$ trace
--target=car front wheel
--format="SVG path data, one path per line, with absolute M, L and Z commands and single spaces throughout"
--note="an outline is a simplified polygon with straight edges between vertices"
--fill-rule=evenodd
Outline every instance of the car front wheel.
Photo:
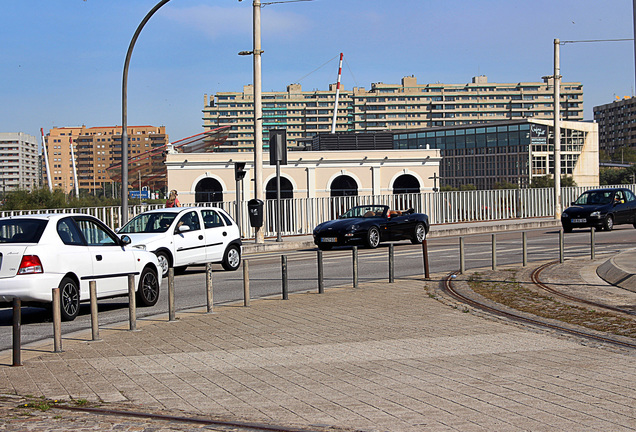
M 160 289 L 157 276 L 153 270 L 146 268 L 143 271 L 140 277 L 137 295 L 137 302 L 142 306 L 152 306 L 156 304 L 159 296 L 159 291 Z
M 157 252 L 156 255 L 158 259 L 159 265 L 162 273 L 162 277 L 167 277 L 170 265 L 170 261 L 166 252 Z
M 424 224 L 420 223 L 418 223 L 415 228 L 415 229 L 411 238 L 411 242 L 414 244 L 418 244 L 423 242 L 422 241 L 426 238 L 426 230 Z
M 236 245 L 231 245 L 225 250 L 224 257 L 222 263 L 223 268 L 227 271 L 234 271 L 238 269 L 241 263 L 241 259 L 240 248 Z
M 64 277 L 59 286 L 60 294 L 61 319 L 64 321 L 73 321 L 77 316 L 79 312 L 80 296 L 78 284 L 72 278 Z
M 609 231 L 611 231 L 613 228 L 614 224 L 613 217 L 610 215 L 608 215 L 605 220 L 603 224 L 603 226 L 604 230 Z
M 371 227 L 368 232 L 367 235 L 367 245 L 371 248 L 377 248 L 380 242 L 380 232 L 378 228 L 376 227 Z

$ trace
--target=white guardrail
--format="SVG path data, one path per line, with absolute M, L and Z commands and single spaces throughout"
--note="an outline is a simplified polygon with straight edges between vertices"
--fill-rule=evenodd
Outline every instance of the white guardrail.
M 531 188 L 521 189 L 433 192 L 409 194 L 281 199 L 281 235 L 306 235 L 311 234 L 315 226 L 322 222 L 333 219 L 355 205 L 374 204 L 383 204 L 397 210 L 404 210 L 412 208 L 417 212 L 428 214 L 431 224 L 441 224 L 463 222 L 500 220 L 518 218 L 548 217 L 554 215 L 554 188 Z M 111 207 L 97 207 L 27 210 L 1 211 L 0 216 L 4 217 L 16 215 L 51 213 L 83 213 L 92 215 L 100 219 L 113 229 L 121 226 L 121 206 Z M 264 229 L 265 237 L 277 236 L 276 217 L 276 200 L 266 200 Z M 565 209 L 584 191 L 596 187 L 563 187 L 562 192 L 562 205 Z M 247 201 L 242 201 L 240 212 L 240 224 L 243 238 L 253 238 L 253 230 L 250 226 L 249 222 Z M 236 221 L 236 201 L 200 203 L 196 206 L 212 206 L 224 208 Z M 159 204 L 129 206 L 129 219 L 144 211 L 164 207 Z M 628 188 L 636 193 L 636 184 L 614 186 Z

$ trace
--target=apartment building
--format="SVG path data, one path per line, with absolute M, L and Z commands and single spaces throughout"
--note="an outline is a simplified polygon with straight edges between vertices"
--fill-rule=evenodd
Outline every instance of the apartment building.
M 636 147 L 636 98 L 632 97 L 625 97 L 621 100 L 618 100 L 611 103 L 593 107 L 595 121 L 598 123 L 599 131 L 599 148 L 611 155 L 618 149 L 622 147 Z
M 32 190 L 38 187 L 40 183 L 38 160 L 38 141 L 36 137 L 22 132 L 15 133 L 0 133 L 0 186 L 3 193 L 12 190 Z
M 403 77 L 400 84 L 373 83 L 370 90 L 359 87 L 348 90 L 340 90 L 335 132 L 367 132 L 467 125 L 498 120 L 549 119 L 553 117 L 553 78 L 544 78 L 543 82 L 489 83 L 486 76 L 473 77 L 471 84 L 418 84 L 415 76 Z M 318 134 L 331 131 L 337 85 L 331 84 L 328 90 L 303 91 L 300 84 L 288 85 L 285 92 L 262 92 L 263 113 L 264 147 L 268 148 L 268 129 L 286 129 L 289 146 L 302 146 Z M 204 95 L 204 130 L 230 125 L 231 130 L 226 143 L 217 151 L 247 151 L 253 149 L 253 110 L 254 94 L 252 85 L 246 85 L 241 92 L 219 92 L 214 95 Z M 583 119 L 583 88 L 580 82 L 566 82 L 561 84 L 561 113 L 563 120 L 578 121 Z
M 122 150 L 121 126 L 89 127 L 83 126 L 79 127 L 53 127 L 45 138 L 53 188 L 59 188 L 68 193 L 76 188 L 72 160 L 74 156 L 79 188 L 93 192 L 105 189 L 106 184 L 116 181 L 108 170 L 110 166 L 121 162 Z M 131 162 L 135 157 L 159 147 L 165 147 L 168 141 L 164 126 L 146 126 L 128 126 L 128 154 Z M 144 172 L 144 168 L 152 172 L 153 158 L 138 158 L 128 166 L 130 172 Z M 165 186 L 165 175 L 159 178 L 153 177 L 151 182 L 148 177 L 141 176 L 141 181 L 144 186 L 150 186 L 155 190 Z M 131 187 L 139 188 L 139 175 L 129 176 Z

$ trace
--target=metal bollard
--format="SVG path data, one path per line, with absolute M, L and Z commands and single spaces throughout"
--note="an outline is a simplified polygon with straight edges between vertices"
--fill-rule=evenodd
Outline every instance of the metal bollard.
M 427 239 L 423 239 L 422 244 L 423 260 L 424 264 L 424 268 L 425 278 L 426 280 L 430 279 L 429 264 L 428 254 Z
M 61 316 L 60 293 L 60 288 L 52 288 L 52 316 L 53 320 L 54 342 L 54 352 L 58 353 L 62 351 L 61 328 Z
M 249 264 L 248 260 L 244 260 L 242 261 L 243 267 L 243 279 L 244 301 L 244 306 L 246 307 L 250 306 L 250 298 L 249 275 Z
M 12 366 L 22 366 L 21 359 L 21 299 L 13 297 L 13 302 L 13 362 Z
M 282 254 L 281 259 L 282 282 L 282 299 L 284 300 L 288 300 L 288 286 L 287 263 L 287 256 Z
M 356 288 L 358 287 L 358 250 L 357 246 L 353 246 L 352 251 L 352 257 L 353 279 L 353 287 Z
M 174 273 L 174 268 L 169 266 L 168 277 L 168 321 L 170 322 L 176 320 L 175 301 Z
M 89 281 L 90 302 L 91 318 L 92 340 L 96 341 L 100 340 L 99 332 L 98 317 L 97 297 L 96 288 L 96 281 Z
M 559 229 L 559 262 L 562 263 L 564 262 L 564 233 L 563 229 Z
M 465 272 L 465 248 L 464 237 L 460 235 L 459 240 L 459 248 L 460 270 L 460 274 L 464 274 Z
M 591 234 L 590 238 L 591 246 L 591 260 L 594 260 L 595 258 L 595 228 L 593 227 L 591 227 Z
M 496 234 L 492 234 L 492 270 L 495 271 L 497 270 L 497 264 L 496 247 L 497 249 L 496 240 Z
M 324 283 L 323 262 L 323 254 L 322 250 L 318 250 L 317 253 L 318 276 L 318 293 L 323 295 L 324 291 Z
M 213 282 L 212 263 L 206 263 L 206 283 L 207 305 L 207 312 L 212 314 L 213 310 Z
M 132 331 L 136 330 L 136 305 L 135 290 L 134 275 L 129 273 L 128 278 L 129 314 L 130 330 Z
M 389 283 L 394 283 L 394 244 L 390 242 L 389 247 Z
M 522 232 L 522 264 L 524 267 L 527 266 L 527 234 L 524 230 L 524 232 Z

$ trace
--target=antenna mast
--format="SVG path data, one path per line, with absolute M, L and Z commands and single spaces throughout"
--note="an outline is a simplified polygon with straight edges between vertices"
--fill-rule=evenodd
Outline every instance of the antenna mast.
M 75 194 L 76 198 L 79 198 L 79 190 L 77 173 L 73 145 L 72 137 L 69 137 L 69 141 L 71 152 L 72 162 L 74 181 Z
M 53 190 L 51 178 L 50 167 L 48 160 L 47 148 L 46 146 L 43 128 L 41 128 L 41 134 L 43 151 L 45 162 L 45 167 L 47 175 L 47 181 L 49 189 L 52 193 Z
M 338 76 L 336 90 L 335 103 L 332 122 L 331 134 L 335 134 L 338 106 L 339 94 L 340 90 L 341 74 L 343 58 L 343 53 L 340 53 Z

